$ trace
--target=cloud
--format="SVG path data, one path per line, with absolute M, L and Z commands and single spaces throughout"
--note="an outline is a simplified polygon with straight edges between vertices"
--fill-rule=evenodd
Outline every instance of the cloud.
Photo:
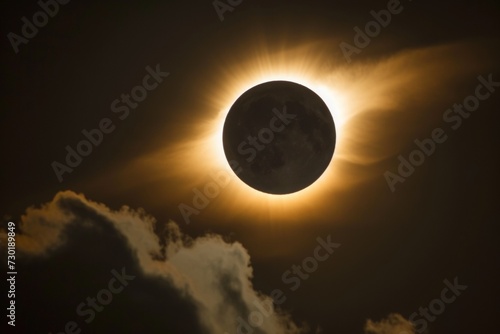
M 365 333 L 368 334 L 416 334 L 413 324 L 407 320 L 401 315 L 396 313 L 392 313 L 386 318 L 378 322 L 373 321 L 370 319 L 366 321 L 365 328 Z
M 122 238 L 145 276 L 163 280 L 173 287 L 186 300 L 192 302 L 195 306 L 199 321 L 208 333 L 238 333 L 238 327 L 246 333 L 293 334 L 307 332 L 307 327 L 295 325 L 290 316 L 275 308 L 270 297 L 255 290 L 251 282 L 253 273 L 248 252 L 239 242 L 226 243 L 220 235 L 208 235 L 194 239 L 182 233 L 178 225 L 172 221 L 160 226 L 155 219 L 140 209 L 135 210 L 125 206 L 118 210 L 113 210 L 102 204 L 87 200 L 85 196 L 71 191 L 64 191 L 56 194 L 52 201 L 37 208 L 31 206 L 21 218 L 17 240 L 17 251 L 32 257 L 49 257 L 59 249 L 68 246 L 78 238 L 78 233 L 71 233 L 75 227 L 91 230 L 105 234 L 105 238 Z M 5 232 L 1 232 L 0 239 L 5 239 Z M 261 316 L 255 317 L 257 311 Z
M 184 234 L 175 222 L 160 224 L 143 210 L 124 206 L 118 210 L 112 210 L 105 205 L 89 200 L 83 195 L 68 191 L 56 193 L 53 200 L 38 207 L 29 207 L 21 218 L 16 238 L 18 251 L 25 256 L 48 259 L 55 256 L 58 251 L 70 254 L 81 254 L 68 252 L 69 248 L 73 247 L 90 257 L 89 261 L 95 265 L 95 255 L 103 251 L 91 242 L 100 242 L 108 245 L 104 249 L 121 257 L 131 254 L 133 263 L 129 265 L 138 268 L 144 276 L 153 280 L 148 283 L 159 281 L 167 284 L 178 297 L 169 297 L 173 301 L 180 298 L 187 304 L 177 308 L 197 315 L 201 333 L 295 334 L 311 332 L 307 325 L 297 325 L 289 315 L 275 307 L 270 297 L 255 290 L 252 284 L 253 271 L 247 250 L 239 242 L 227 242 L 219 235 L 211 234 L 194 239 Z M 387 318 L 377 322 L 368 319 L 364 329 L 366 334 L 415 334 L 414 326 L 399 314 L 390 314 Z M 0 230 L 0 240 L 5 241 L 7 232 Z M 169 294 L 153 294 L 154 297 L 160 298 Z M 103 261 L 109 261 L 114 257 L 105 257 Z M 181 319 L 190 319 L 186 313 Z

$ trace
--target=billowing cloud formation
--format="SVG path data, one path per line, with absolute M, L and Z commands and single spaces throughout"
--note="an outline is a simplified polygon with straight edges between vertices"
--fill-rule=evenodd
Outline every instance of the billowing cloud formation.
M 290 317 L 275 309 L 271 298 L 256 291 L 253 287 L 251 281 L 253 275 L 249 255 L 245 248 L 238 242 L 230 243 L 224 241 L 220 236 L 212 235 L 192 239 L 182 233 L 176 223 L 168 222 L 161 236 L 155 233 L 156 220 L 141 210 L 134 210 L 125 206 L 115 211 L 102 204 L 90 201 L 83 196 L 70 191 L 57 193 L 52 201 L 38 208 L 29 208 L 21 218 L 20 229 L 23 232 L 17 235 L 17 245 L 20 252 L 34 256 L 48 256 L 54 251 L 68 243 L 73 235 L 67 231 L 74 225 L 100 229 L 104 223 L 126 241 L 144 275 L 165 280 L 177 290 L 181 296 L 194 303 L 200 322 L 209 333 L 253 333 L 292 334 L 305 332 L 307 328 L 301 328 L 291 321 Z
M 57 193 L 52 201 L 43 205 L 39 208 L 29 207 L 21 218 L 17 239 L 17 250 L 25 255 L 40 258 L 49 258 L 60 249 L 75 244 L 81 247 L 83 243 L 91 243 L 93 239 L 86 239 L 82 234 L 82 228 L 96 233 L 109 242 L 120 240 L 114 245 L 128 245 L 128 252 L 133 254 L 134 261 L 145 277 L 165 282 L 174 289 L 180 298 L 192 305 L 192 309 L 198 317 L 198 323 L 204 328 L 203 333 L 231 334 L 235 333 L 258 334 L 297 334 L 310 332 L 306 325 L 299 326 L 292 321 L 290 316 L 275 308 L 271 298 L 255 290 L 251 282 L 253 274 L 249 255 L 246 249 L 238 242 L 228 243 L 218 235 L 209 235 L 193 239 L 182 233 L 176 223 L 170 222 L 160 228 L 155 219 L 140 209 L 136 211 L 124 205 L 120 210 L 112 210 L 105 205 L 88 200 L 83 195 L 68 191 Z M 365 334 L 415 334 L 412 324 L 398 314 L 392 314 L 378 323 L 368 319 L 365 325 Z M 0 231 L 0 239 L 6 240 L 5 231 Z M 96 247 L 90 244 L 83 247 Z M 102 239 L 94 238 L 95 242 Z
M 365 333 L 368 334 L 416 334 L 414 327 L 411 322 L 407 320 L 399 314 L 390 314 L 387 318 L 377 322 L 370 320 L 367 321 L 365 327 Z

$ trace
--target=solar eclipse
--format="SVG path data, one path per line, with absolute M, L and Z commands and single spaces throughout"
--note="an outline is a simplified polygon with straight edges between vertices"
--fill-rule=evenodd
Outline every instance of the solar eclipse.
M 225 121 L 223 131 L 223 141 L 225 156 L 235 172 L 242 181 L 253 188 L 266 193 L 275 194 L 288 194 L 302 190 L 316 181 L 328 166 L 332 158 L 335 146 L 335 128 L 332 116 L 325 102 L 313 91 L 299 84 L 287 81 L 270 81 L 255 86 L 243 93 L 231 107 Z

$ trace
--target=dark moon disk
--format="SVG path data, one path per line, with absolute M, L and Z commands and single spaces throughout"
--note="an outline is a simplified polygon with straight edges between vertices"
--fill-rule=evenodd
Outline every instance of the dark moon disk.
M 273 194 L 287 194 L 299 191 L 314 183 L 322 174 L 331 162 L 335 146 L 336 136 L 334 121 L 327 106 L 321 98 L 311 90 L 299 84 L 286 81 L 272 81 L 260 84 L 248 90 L 239 97 L 230 109 L 225 121 L 223 131 L 223 145 L 226 158 L 238 177 L 249 186 L 263 192 Z

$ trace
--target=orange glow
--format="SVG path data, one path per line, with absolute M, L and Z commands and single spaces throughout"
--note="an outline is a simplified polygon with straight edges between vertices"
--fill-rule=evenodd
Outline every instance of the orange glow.
M 439 120 L 435 115 L 442 115 L 442 109 L 430 107 L 437 91 L 451 84 L 456 76 L 463 76 L 462 64 L 450 62 L 450 54 L 464 51 L 462 46 L 450 46 L 408 51 L 375 62 L 354 64 L 347 64 L 343 58 L 332 59 L 333 50 L 324 51 L 324 44 L 320 43 L 291 49 L 285 48 L 274 51 L 264 47 L 244 56 L 232 55 L 239 60 L 222 62 L 225 66 L 217 69 L 209 85 L 203 89 L 205 95 L 201 97 L 197 111 L 190 114 L 190 120 L 176 142 L 170 142 L 161 150 L 142 157 L 132 164 L 132 174 L 140 173 L 152 182 L 165 182 L 165 194 L 154 194 L 160 198 L 174 198 L 192 207 L 193 189 L 202 190 L 212 182 L 213 173 L 227 175 L 229 182 L 210 201 L 210 205 L 200 215 L 223 212 L 227 217 L 244 215 L 250 219 L 294 222 L 302 222 L 307 219 L 322 215 L 323 209 L 328 207 L 330 213 L 346 211 L 360 192 L 355 193 L 357 187 L 377 178 L 384 187 L 384 161 L 393 158 L 421 131 L 426 131 Z M 315 183 L 298 192 L 285 195 L 266 194 L 250 187 L 240 180 L 230 168 L 224 154 L 222 142 L 222 133 L 225 117 L 231 106 L 242 93 L 258 84 L 275 80 L 292 81 L 307 87 L 317 93 L 329 107 L 335 123 L 337 137 L 334 155 L 329 167 Z
M 303 59 L 299 61 L 285 61 L 285 52 L 274 59 L 268 58 L 255 59 L 256 63 L 251 64 L 239 65 L 237 72 L 227 71 L 221 81 L 224 85 L 209 93 L 213 107 L 217 112 L 207 119 L 200 128 L 198 138 L 190 142 L 192 145 L 190 149 L 183 149 L 179 150 L 197 157 L 198 163 L 194 163 L 188 170 L 187 165 L 185 172 L 195 175 L 201 173 L 208 174 L 207 171 L 223 173 L 230 176 L 230 182 L 222 191 L 220 196 L 225 198 L 213 201 L 221 203 L 220 209 L 225 210 L 231 208 L 253 212 L 261 212 L 276 219 L 295 214 L 308 206 L 308 202 L 317 201 L 322 195 L 322 190 L 334 184 L 341 185 L 341 178 L 336 167 L 343 144 L 343 129 L 346 118 L 346 107 L 341 92 L 327 87 L 327 83 L 317 79 L 319 76 L 317 64 L 306 62 L 303 56 L 291 57 L 291 59 Z M 267 194 L 254 189 L 247 185 L 238 178 L 230 168 L 225 156 L 222 143 L 222 131 L 225 118 L 230 108 L 237 98 L 247 90 L 261 83 L 276 80 L 282 80 L 294 82 L 307 87 L 320 96 L 327 105 L 334 119 L 337 136 L 335 154 L 328 168 L 318 180 L 308 187 L 295 193 L 283 195 Z M 199 184 L 199 190 L 203 189 L 204 184 Z

